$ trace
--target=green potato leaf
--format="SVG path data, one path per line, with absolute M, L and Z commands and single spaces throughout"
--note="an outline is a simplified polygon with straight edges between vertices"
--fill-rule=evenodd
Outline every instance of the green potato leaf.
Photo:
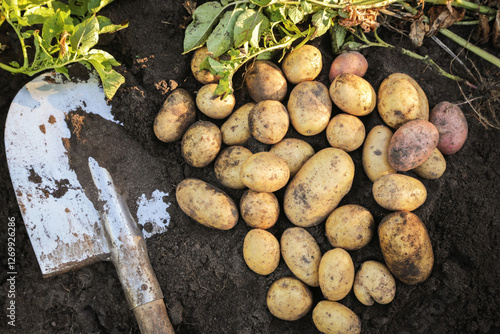
M 96 16 L 94 15 L 75 26 L 74 33 L 70 38 L 70 42 L 73 49 L 78 50 L 78 54 L 84 54 L 88 53 L 91 48 L 97 44 L 99 37 L 99 23 Z
M 314 33 L 314 38 L 320 37 L 321 36 L 326 33 L 330 29 L 332 22 L 331 17 L 329 13 L 326 9 L 323 9 L 313 14 L 312 19 L 312 23 L 313 25 L 316 29 Z
M 332 44 L 332 49 L 334 53 L 340 53 L 345 42 L 345 38 L 346 38 L 348 32 L 347 29 L 339 24 L 335 24 L 331 26 L 330 32 Z
M 217 23 L 221 14 L 222 14 L 225 8 L 221 6 L 219 2 L 214 1 L 201 4 L 193 13 L 193 21 L 186 27 L 184 42 L 184 53 L 187 53 L 203 45 L 207 40 L 213 28 Z
M 106 97 L 110 99 L 114 96 L 119 87 L 125 82 L 125 78 L 119 73 L 112 69 L 112 66 L 116 66 L 120 64 L 115 60 L 113 56 L 103 50 L 99 50 L 93 49 L 89 53 L 85 60 L 89 62 L 95 69 L 100 77 L 103 84 L 103 87 Z
M 128 21 L 123 22 L 120 24 L 113 24 L 111 20 L 109 18 L 102 16 L 97 16 L 97 18 L 99 25 L 99 34 L 108 33 L 113 33 L 128 27 L 129 24 Z
M 237 20 L 240 15 L 245 9 L 238 7 L 231 11 L 225 13 L 223 17 L 208 38 L 206 43 L 208 51 L 216 58 L 222 55 L 232 47 L 234 40 L 234 27 Z
M 235 38 L 234 45 L 237 48 L 241 46 L 247 42 L 251 42 L 252 46 L 258 47 L 258 40 L 264 31 L 269 28 L 269 21 L 265 15 L 253 9 L 246 9 L 239 17 L 235 24 L 234 30 L 234 34 Z
M 293 23 L 296 24 L 297 24 L 303 20 L 305 15 L 303 9 L 299 6 L 290 6 L 288 10 L 288 16 Z

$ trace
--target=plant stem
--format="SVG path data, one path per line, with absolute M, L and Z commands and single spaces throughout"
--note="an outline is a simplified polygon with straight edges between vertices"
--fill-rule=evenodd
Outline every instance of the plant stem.
M 487 6 L 477 4 L 469 1 L 463 0 L 456 0 L 450 2 L 451 6 L 464 8 L 471 11 L 478 12 L 482 14 L 491 15 L 496 15 L 496 10 L 491 8 Z M 428 3 L 436 5 L 447 5 L 448 0 L 425 0 L 425 3 Z

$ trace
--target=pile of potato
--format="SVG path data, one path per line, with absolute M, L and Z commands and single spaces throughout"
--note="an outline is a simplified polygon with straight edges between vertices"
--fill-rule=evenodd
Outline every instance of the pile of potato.
M 357 52 L 344 53 L 335 59 L 330 70 L 330 88 L 315 80 L 322 68 L 321 52 L 312 45 L 305 45 L 287 54 L 280 67 L 269 61 L 258 60 L 247 70 L 245 82 L 250 97 L 254 100 L 233 111 L 236 102 L 232 94 L 223 98 L 213 95 L 218 78 L 198 67 L 207 54 L 206 48 L 197 49 L 192 62 L 193 75 L 203 84 L 195 99 L 185 90 L 177 89 L 170 94 L 156 118 L 154 128 L 156 136 L 165 143 L 181 140 L 181 151 L 186 162 L 193 167 L 205 167 L 214 162 L 214 172 L 221 185 L 233 189 L 246 189 L 238 206 L 222 189 L 198 179 L 185 179 L 177 185 L 176 196 L 178 204 L 188 216 L 207 227 L 228 230 L 236 225 L 240 216 L 251 229 L 243 241 L 243 256 L 248 267 L 257 274 L 268 275 L 274 271 L 282 258 L 295 277 L 283 277 L 271 285 L 266 298 L 269 311 L 278 318 L 293 321 L 307 314 L 314 306 L 310 287 L 319 287 L 325 299 L 314 307 L 312 317 L 318 330 L 325 333 L 360 333 L 361 320 L 348 308 L 339 302 L 353 289 L 358 300 L 365 305 L 386 304 L 392 301 L 396 292 L 395 277 L 406 284 L 418 284 L 429 278 L 434 262 L 432 246 L 425 225 L 412 211 L 424 204 L 427 194 L 424 184 L 416 178 L 400 173 L 412 170 L 421 178 L 438 179 L 446 169 L 444 154 L 453 154 L 461 148 L 467 138 L 467 122 L 459 107 L 448 102 L 438 103 L 430 113 L 426 95 L 416 81 L 402 73 L 392 74 L 382 82 L 377 93 L 368 81 L 363 78 L 368 66 L 365 58 Z M 375 200 L 381 207 L 393 211 L 378 224 L 378 238 L 385 262 L 365 261 L 356 273 L 349 251 L 355 251 L 367 245 L 375 234 L 376 223 L 371 213 L 361 205 L 349 204 L 337 207 L 352 186 L 356 166 L 348 153 L 362 147 L 362 167 L 373 184 L 372 192 Z M 313 136 L 324 132 L 330 146 L 317 152 L 304 140 L 285 137 L 291 125 L 302 136 Z M 333 248 L 322 254 L 316 241 L 306 229 L 324 223 L 326 236 Z M 278 220 L 281 208 L 294 227 L 286 228 L 279 241 L 269 230 Z M 385 125 L 376 125 L 366 134 L 361 118 L 377 109 Z M 252 137 L 263 144 L 272 145 L 268 151 L 252 152 L 243 145 Z M 212 119 L 226 119 L 220 128 L 210 121 L 195 121 L 197 109 Z M 274 192 L 285 188 L 283 198 L 278 199 Z M 332 117 L 333 104 L 343 112 Z M 294 86 L 285 105 L 289 83 Z

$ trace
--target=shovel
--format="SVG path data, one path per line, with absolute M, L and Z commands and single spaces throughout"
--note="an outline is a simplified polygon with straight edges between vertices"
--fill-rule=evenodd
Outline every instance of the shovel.
M 115 122 L 97 78 L 93 75 L 87 81 L 71 82 L 56 74 L 43 74 L 25 85 L 18 93 L 11 104 L 5 126 L 5 141 L 6 155 L 11 178 L 24 222 L 43 276 L 49 277 L 77 269 L 95 262 L 107 260 L 114 264 L 130 307 L 133 311 L 142 333 L 175 333 L 167 314 L 162 292 L 149 259 L 143 234 L 133 217 L 124 198 L 117 189 L 110 173 L 92 157 L 87 158 L 87 166 L 82 166 L 91 177 L 82 179 L 70 165 L 71 133 L 65 120 L 70 112 L 77 110 L 98 115 L 111 122 Z M 147 236 L 165 231 L 165 226 L 153 220 Z M 81 184 L 81 180 L 91 180 L 86 184 Z

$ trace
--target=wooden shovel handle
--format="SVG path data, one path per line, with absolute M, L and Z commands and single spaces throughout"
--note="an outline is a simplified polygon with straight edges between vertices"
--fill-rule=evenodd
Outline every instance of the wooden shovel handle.
M 174 334 L 174 330 L 167 314 L 166 307 L 163 299 L 160 299 L 144 304 L 133 309 L 138 324 L 142 334 Z

